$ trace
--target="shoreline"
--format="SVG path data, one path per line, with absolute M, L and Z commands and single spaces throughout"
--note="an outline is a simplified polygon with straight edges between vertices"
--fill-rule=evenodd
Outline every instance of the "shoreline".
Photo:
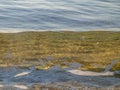
M 0 68 L 0 82 L 2 82 L 6 85 L 0 84 L 0 89 L 9 88 L 13 88 L 13 90 L 17 88 L 21 90 L 23 90 L 19 88 L 22 88 L 30 90 L 29 85 L 33 83 L 33 88 L 35 83 L 38 84 L 38 87 L 45 87 L 45 88 L 49 87 L 51 88 L 60 86 L 60 90 L 63 86 L 64 88 L 63 89 L 68 87 L 72 90 L 73 86 L 75 88 L 79 88 L 80 84 L 83 89 L 93 87 L 97 90 L 101 89 L 106 90 L 106 88 L 109 89 L 120 88 L 120 78 L 114 77 L 113 75 L 115 70 L 116 71 L 120 71 L 120 56 L 119 58 L 120 48 L 119 44 L 120 40 L 120 32 L 106 31 L 92 31 L 84 32 L 62 31 L 58 32 L 50 31 L 43 32 L 29 31 L 30 32 L 12 33 L 0 33 L 0 45 L 1 49 L 0 54 L 1 52 L 0 59 L 0 65 L 7 66 L 12 66 L 16 65 L 16 67 L 10 68 L 11 67 Z M 19 83 L 23 83 L 28 84 L 28 86 L 19 86 Z M 15 85 L 8 85 L 7 87 L 7 83 L 12 83 L 10 82 L 15 82 Z M 21 65 L 21 67 L 17 67 L 17 65 Z M 46 84 L 44 85 L 39 85 L 42 83 Z M 63 69 L 60 68 L 62 67 Z M 33 90 L 35 89 L 30 89 Z M 55 89 L 50 89 L 53 90 Z
M 108 32 L 120 32 L 120 28 L 113 28 L 111 29 L 89 29 L 81 30 L 77 29 L 79 30 L 75 29 L 62 29 L 58 30 L 60 29 L 54 30 L 41 30 L 27 29 L 0 29 L 0 33 L 17 33 L 30 32 L 97 32 L 98 30 L 98 32 L 102 31 L 105 32 L 103 31 Z

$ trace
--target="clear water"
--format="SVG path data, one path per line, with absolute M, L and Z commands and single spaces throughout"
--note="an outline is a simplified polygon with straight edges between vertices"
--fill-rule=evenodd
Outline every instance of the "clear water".
M 120 26 L 120 0 L 0 0 L 0 30 L 11 30 L 16 29 L 23 30 L 21 29 L 30 30 L 74 30 L 78 31 L 91 30 L 119 30 Z

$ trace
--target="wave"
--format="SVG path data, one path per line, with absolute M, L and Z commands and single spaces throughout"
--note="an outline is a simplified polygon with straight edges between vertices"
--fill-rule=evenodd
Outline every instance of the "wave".
M 83 0 L 85 1 L 79 0 L 35 0 L 23 0 L 25 1 L 17 0 L 9 0 L 11 1 L 5 0 L 0 0 L 0 29 L 18 29 L 23 30 L 21 29 L 30 30 L 66 30 L 64 29 L 71 30 L 75 30 L 79 31 L 84 30 L 89 30 L 106 29 L 120 28 L 120 4 L 120 0 Z

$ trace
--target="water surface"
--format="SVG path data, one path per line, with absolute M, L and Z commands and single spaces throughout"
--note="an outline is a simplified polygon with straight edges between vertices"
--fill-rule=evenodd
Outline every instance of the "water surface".
M 0 0 L 0 30 L 11 30 L 15 29 L 36 30 L 74 30 L 78 31 L 91 30 L 119 30 L 120 26 L 120 0 Z

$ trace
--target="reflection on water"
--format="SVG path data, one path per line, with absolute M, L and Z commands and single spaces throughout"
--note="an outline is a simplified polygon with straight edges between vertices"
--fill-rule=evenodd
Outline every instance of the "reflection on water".
M 0 29 L 21 29 L 47 30 L 79 30 L 77 31 L 92 29 L 119 29 L 120 27 L 120 0 L 22 0 L 0 0 Z

